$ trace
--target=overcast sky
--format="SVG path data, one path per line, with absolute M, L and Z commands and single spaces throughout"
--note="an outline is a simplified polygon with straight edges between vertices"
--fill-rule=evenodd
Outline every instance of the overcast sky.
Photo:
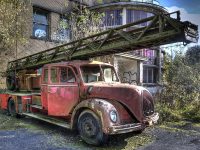
M 180 10 L 181 12 L 181 19 L 182 21 L 186 21 L 186 20 L 198 25 L 199 27 L 199 36 L 200 34 L 200 0 L 157 0 L 159 1 L 161 6 L 166 7 L 169 12 L 174 12 L 172 11 Z M 200 39 L 198 43 L 200 46 Z

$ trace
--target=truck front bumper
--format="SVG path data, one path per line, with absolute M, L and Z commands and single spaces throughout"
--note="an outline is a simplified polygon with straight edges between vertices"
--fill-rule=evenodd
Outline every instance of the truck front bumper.
M 148 116 L 146 117 L 144 121 L 144 123 L 150 126 L 156 123 L 157 123 L 157 122 L 159 118 L 159 114 L 157 113 L 152 114 L 154 115 Z
M 136 131 L 143 130 L 145 127 L 145 125 L 141 123 L 132 123 L 134 124 L 129 124 L 123 125 L 113 126 L 109 128 L 109 134 L 119 134 L 131 132 Z
M 139 131 L 144 130 L 146 126 L 149 126 L 154 124 L 157 123 L 158 119 L 159 119 L 159 115 L 158 113 L 154 113 L 154 114 L 145 118 L 144 123 L 134 123 L 130 124 L 120 125 L 109 127 L 107 131 L 108 131 L 108 134 L 119 134 L 131 132 L 135 131 Z

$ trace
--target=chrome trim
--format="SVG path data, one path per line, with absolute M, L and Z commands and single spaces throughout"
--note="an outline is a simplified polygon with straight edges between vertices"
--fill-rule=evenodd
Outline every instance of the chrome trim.
M 131 132 L 136 131 L 143 130 L 145 127 L 145 125 L 141 123 L 132 123 L 134 124 L 129 124 L 123 125 L 113 126 L 109 128 L 109 133 L 107 134 L 118 134 Z

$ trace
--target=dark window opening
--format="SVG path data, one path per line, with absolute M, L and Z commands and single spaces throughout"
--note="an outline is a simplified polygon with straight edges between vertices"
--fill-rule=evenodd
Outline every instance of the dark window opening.
M 48 82 L 48 69 L 44 69 L 44 81 L 43 79 L 44 83 L 46 83 Z
M 105 14 L 104 25 L 109 27 L 110 26 L 115 26 L 122 25 L 122 10 L 108 10 L 104 12 L 106 13 Z
M 156 83 L 156 73 L 154 68 L 150 67 L 144 67 L 143 74 L 143 83 Z
M 144 11 L 138 10 L 134 10 L 128 9 L 127 12 L 127 23 L 131 23 L 139 20 L 144 19 L 148 17 L 152 16 L 152 14 Z M 141 23 L 140 26 L 146 26 L 150 23 L 148 22 L 143 22 L 145 23 Z
M 63 83 L 67 83 L 65 82 L 69 83 L 73 83 L 76 82 L 76 79 L 74 74 L 72 70 L 72 69 L 65 67 L 61 67 L 60 70 L 60 82 Z
M 57 69 L 55 68 L 51 68 L 51 82 L 53 83 L 57 83 L 58 82 L 58 78 Z
M 55 40 L 65 42 L 70 40 L 70 35 L 71 37 L 70 33 L 69 24 L 68 22 L 70 22 L 64 17 L 62 16 L 60 17 L 59 28 L 56 34 Z
M 41 9 L 35 8 L 33 10 L 33 29 L 32 36 L 40 39 L 48 39 L 49 33 L 48 34 L 49 30 L 48 28 L 49 28 L 48 16 L 48 12 L 45 11 Z

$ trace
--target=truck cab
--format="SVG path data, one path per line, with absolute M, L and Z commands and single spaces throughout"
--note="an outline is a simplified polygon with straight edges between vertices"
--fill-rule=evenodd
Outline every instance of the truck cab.
M 6 94 L 7 96 L 0 94 L 1 102 L 3 98 L 4 107 L 11 114 L 23 115 L 35 118 L 59 125 L 71 129 L 77 129 L 84 141 L 90 144 L 97 145 L 102 144 L 107 139 L 108 135 L 125 133 L 144 130 L 146 126 L 157 122 L 159 116 L 154 110 L 154 102 L 150 93 L 142 87 L 121 83 L 117 74 L 113 66 L 109 64 L 100 62 L 76 60 L 76 61 L 63 62 L 44 65 L 41 69 L 28 69 L 25 71 L 18 71 L 18 81 L 16 87 L 18 87 L 18 91 L 11 91 Z M 40 90 L 36 93 L 35 89 Z M 27 82 L 23 83 L 22 79 Z M 23 92 L 25 88 L 27 91 Z

